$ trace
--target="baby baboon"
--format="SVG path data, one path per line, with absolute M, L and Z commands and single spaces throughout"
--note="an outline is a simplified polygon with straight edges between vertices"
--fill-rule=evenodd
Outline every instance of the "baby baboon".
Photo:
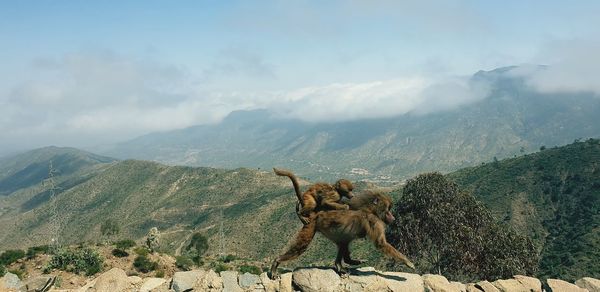
M 303 193 L 300 192 L 299 184 L 295 175 L 289 171 L 273 168 L 274 172 L 280 176 L 286 176 L 290 178 L 294 187 L 299 202 L 296 207 L 297 214 L 304 225 L 308 224 L 312 213 L 322 210 L 348 210 L 349 206 L 340 202 L 343 195 L 348 198 L 352 198 L 352 194 L 353 186 L 351 182 L 345 179 L 340 179 L 333 185 L 325 183 L 317 183 L 312 185 Z
M 354 239 L 368 237 L 385 255 L 403 263 L 414 270 L 414 265 L 407 257 L 398 251 L 386 241 L 385 232 L 385 225 L 390 223 L 395 219 L 390 211 L 391 200 L 388 196 L 378 192 L 367 191 L 351 200 L 351 204 L 354 210 L 341 210 L 321 211 L 316 213 L 309 224 L 303 226 L 296 236 L 295 242 L 289 247 L 287 252 L 275 259 L 272 264 L 270 272 L 272 278 L 276 277 L 277 269 L 280 263 L 295 259 L 306 251 L 316 232 L 320 232 L 338 246 L 338 251 L 335 263 L 335 267 L 339 273 L 343 273 L 342 259 L 347 264 L 357 264 L 361 262 L 352 260 L 350 256 L 349 245 Z

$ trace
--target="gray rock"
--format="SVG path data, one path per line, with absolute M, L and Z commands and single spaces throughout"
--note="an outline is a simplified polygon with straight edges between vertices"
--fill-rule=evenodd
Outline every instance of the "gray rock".
M 47 291 L 54 283 L 55 278 L 50 276 L 37 276 L 39 277 L 34 277 L 27 280 L 22 284 L 21 289 L 21 290 L 26 291 Z
M 238 281 L 238 273 L 234 271 L 223 271 L 220 273 L 223 284 L 223 291 L 226 292 L 241 292 L 244 290 L 239 286 Z
M 147 278 L 143 280 L 143 281 L 139 291 L 142 292 L 148 292 L 160 286 L 164 283 L 166 282 L 166 280 L 162 278 Z
M 547 283 L 548 285 L 552 291 L 569 292 L 588 292 L 588 290 L 577 286 L 576 285 L 562 280 L 556 279 L 547 279 Z
M 259 276 L 246 272 L 246 273 L 239 275 L 238 282 L 241 288 L 248 288 L 260 283 L 261 281 Z
M 17 275 L 16 275 L 12 273 L 8 272 L 4 275 L 3 279 L 4 285 L 3 283 L 4 288 L 9 289 L 18 289 L 22 286 L 22 282 L 20 280 Z
M 331 291 L 331 292 L 340 290 L 341 280 L 339 276 L 334 270 L 330 269 L 304 268 L 295 270 L 292 275 L 292 280 L 295 285 L 300 288 L 301 291 L 306 292 L 320 292 Z
M 194 271 L 176 272 L 173 277 L 172 284 L 172 289 L 176 291 L 176 292 L 180 292 L 189 291 L 193 289 L 194 285 L 198 279 L 203 275 L 203 271 L 195 270 Z
M 600 280 L 594 278 L 586 277 L 576 281 L 575 283 L 578 287 L 586 289 L 590 291 L 591 292 L 600 292 Z

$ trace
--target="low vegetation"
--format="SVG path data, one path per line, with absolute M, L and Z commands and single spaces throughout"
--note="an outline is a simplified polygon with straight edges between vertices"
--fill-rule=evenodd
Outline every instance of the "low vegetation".
M 138 255 L 135 259 L 133 265 L 136 269 L 138 271 L 144 273 L 148 273 L 157 269 L 158 267 L 158 263 L 151 260 L 146 256 L 144 255 Z
M 101 271 L 103 262 L 103 258 L 98 253 L 98 252 L 87 247 L 81 248 L 64 248 L 57 250 L 52 257 L 45 270 L 48 272 L 53 269 L 57 269 L 75 273 L 83 273 L 86 275 L 93 275 Z

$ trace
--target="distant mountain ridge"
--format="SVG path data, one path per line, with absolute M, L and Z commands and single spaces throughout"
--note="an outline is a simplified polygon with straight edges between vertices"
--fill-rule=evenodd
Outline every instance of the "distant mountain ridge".
M 580 138 L 600 137 L 600 98 L 590 93 L 572 93 L 542 94 L 530 88 L 523 79 L 511 73 L 515 66 L 475 73 L 471 82 L 489 82 L 492 93 L 485 99 L 456 109 L 423 115 L 410 113 L 396 117 L 331 123 L 309 123 L 297 120 L 276 119 L 266 110 L 232 112 L 221 124 L 190 127 L 185 129 L 146 135 L 120 144 L 104 154 L 124 159 L 130 158 L 156 161 L 174 165 L 205 166 L 223 168 L 249 167 L 270 169 L 274 165 L 295 169 L 299 175 L 312 179 L 332 179 L 336 177 L 348 177 L 352 179 L 369 179 L 381 182 L 402 180 L 423 171 L 440 171 L 447 172 L 499 158 L 503 158 L 534 152 L 542 146 L 564 145 Z

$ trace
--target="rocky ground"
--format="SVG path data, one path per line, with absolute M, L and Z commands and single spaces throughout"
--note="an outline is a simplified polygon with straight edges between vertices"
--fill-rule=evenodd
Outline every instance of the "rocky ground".
M 555 279 L 549 279 L 543 282 L 535 278 L 517 275 L 510 279 L 498 280 L 493 282 L 483 281 L 476 283 L 449 282 L 444 276 L 431 274 L 421 275 L 398 272 L 382 272 L 368 267 L 352 270 L 350 274 L 341 277 L 331 269 L 309 268 L 302 268 L 281 275 L 275 280 L 270 280 L 265 273 L 258 275 L 248 273 L 240 274 L 234 271 L 223 271 L 218 274 L 212 270 L 195 270 L 184 272 L 176 272 L 172 275 L 163 278 L 151 277 L 128 276 L 125 270 L 115 267 L 88 280 L 79 287 L 66 288 L 56 282 L 56 274 L 34 276 L 22 282 L 15 274 L 7 273 L 0 281 L 0 291 L 54 291 L 85 292 L 150 291 L 160 292 L 165 291 L 223 291 L 242 292 L 279 291 L 283 292 L 302 291 L 332 291 L 396 291 L 471 292 L 529 291 L 592 292 L 600 292 L 600 280 L 592 278 L 583 278 L 573 283 Z

